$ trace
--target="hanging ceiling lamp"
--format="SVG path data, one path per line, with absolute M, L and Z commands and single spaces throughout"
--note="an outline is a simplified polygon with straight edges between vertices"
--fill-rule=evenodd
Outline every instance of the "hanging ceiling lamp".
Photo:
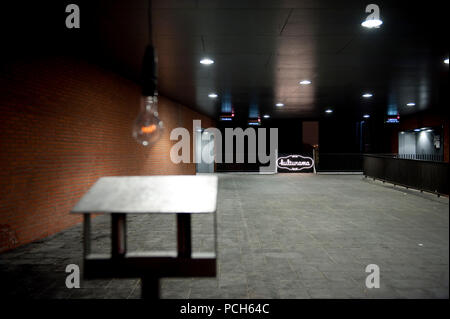
M 142 67 L 142 93 L 140 105 L 140 112 L 134 122 L 132 133 L 134 139 L 140 144 L 144 146 L 150 146 L 156 142 L 161 138 L 163 131 L 163 122 L 158 117 L 157 69 L 157 58 L 155 48 L 151 45 L 152 41 L 151 14 L 151 1 L 149 1 L 149 32 L 150 44 L 146 47 Z

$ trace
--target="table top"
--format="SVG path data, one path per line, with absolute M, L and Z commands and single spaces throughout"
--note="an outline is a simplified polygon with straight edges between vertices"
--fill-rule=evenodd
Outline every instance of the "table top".
M 71 211 L 71 213 L 192 213 L 212 213 L 216 211 L 217 201 L 218 180 L 217 176 L 203 176 L 185 175 L 177 176 L 131 176 L 103 177 L 98 180 L 80 200 Z

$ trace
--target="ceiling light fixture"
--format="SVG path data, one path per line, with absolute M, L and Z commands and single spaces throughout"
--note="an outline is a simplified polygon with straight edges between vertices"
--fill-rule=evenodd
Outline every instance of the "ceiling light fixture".
M 368 114 L 363 115 L 364 118 L 370 118 L 370 115 Z
M 325 110 L 325 114 L 326 113 L 330 114 L 334 112 L 333 111 L 332 109 L 329 109 Z
M 208 97 L 214 99 L 218 97 L 219 96 L 215 93 L 210 93 L 209 92 Z
M 370 19 L 372 20 L 367 20 L 362 23 L 362 26 L 368 28 L 379 28 L 379 27 L 383 22 L 380 20 Z
M 270 118 L 270 115 L 266 114 L 263 116 L 263 117 L 267 119 Z
M 303 80 L 298 83 L 301 85 L 308 85 L 312 83 L 310 80 Z
M 367 98 L 369 98 L 373 96 L 374 95 L 370 93 L 366 93 L 362 95 L 362 97 Z
M 372 29 L 373 28 L 379 28 L 381 24 L 383 24 L 382 20 L 380 18 L 380 10 L 378 5 L 374 4 L 368 4 L 365 10 L 366 13 L 371 13 L 367 16 L 366 20 L 361 23 L 362 26 L 366 28 Z
M 213 60 L 209 58 L 203 58 L 204 59 L 200 60 L 200 63 L 204 65 L 209 65 L 214 64 L 214 60 Z
M 444 61 L 445 64 L 449 64 L 449 58 L 446 58 Z
M 282 107 L 285 105 L 282 103 L 276 103 L 276 106 L 278 107 Z
M 417 105 L 413 102 L 410 102 L 405 105 L 410 106 L 412 106 L 410 107 Z

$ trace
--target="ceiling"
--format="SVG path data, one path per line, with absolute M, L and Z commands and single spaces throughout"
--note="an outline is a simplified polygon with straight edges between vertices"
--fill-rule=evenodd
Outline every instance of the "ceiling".
M 224 1 L 204 0 L 153 0 L 151 13 L 153 41 L 158 53 L 158 89 L 161 94 L 215 118 L 232 107 L 237 117 L 246 118 L 251 114 L 268 114 L 273 118 L 317 118 L 325 115 L 325 109 L 332 108 L 335 114 L 344 114 L 359 117 L 365 114 L 385 115 L 389 112 L 404 114 L 435 108 L 445 110 L 448 103 L 448 66 L 442 62 L 448 56 L 447 31 L 448 3 L 430 0 L 419 7 L 408 1 L 376 1 L 380 8 L 383 25 L 378 29 L 365 29 L 360 24 L 366 18 L 365 6 L 371 2 L 350 0 L 335 1 L 327 0 L 228 0 Z M 88 28 L 82 28 L 91 41 L 88 49 L 96 52 L 102 62 L 106 63 L 120 73 L 136 81 L 140 79 L 142 57 L 149 38 L 148 17 L 148 0 L 112 1 L 84 2 L 89 9 L 83 11 Z M 206 67 L 198 62 L 202 57 L 210 57 L 216 62 Z M 305 79 L 312 80 L 312 85 L 302 86 L 298 82 Z M 365 99 L 360 96 L 366 92 L 373 93 L 373 98 Z M 207 97 L 212 91 L 219 95 L 217 99 Z M 406 107 L 407 102 L 416 102 L 416 107 Z M 275 107 L 276 102 L 284 103 L 285 107 Z

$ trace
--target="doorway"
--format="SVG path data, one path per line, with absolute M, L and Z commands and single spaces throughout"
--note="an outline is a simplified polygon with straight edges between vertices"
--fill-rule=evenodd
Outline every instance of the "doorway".
M 211 157 L 210 159 L 214 158 L 214 135 L 209 133 L 202 128 L 198 128 L 196 133 L 195 148 L 195 157 L 200 160 L 196 165 L 196 173 L 214 173 L 214 161 L 208 159 L 207 157 Z M 210 156 L 205 157 L 206 154 L 210 154 Z

